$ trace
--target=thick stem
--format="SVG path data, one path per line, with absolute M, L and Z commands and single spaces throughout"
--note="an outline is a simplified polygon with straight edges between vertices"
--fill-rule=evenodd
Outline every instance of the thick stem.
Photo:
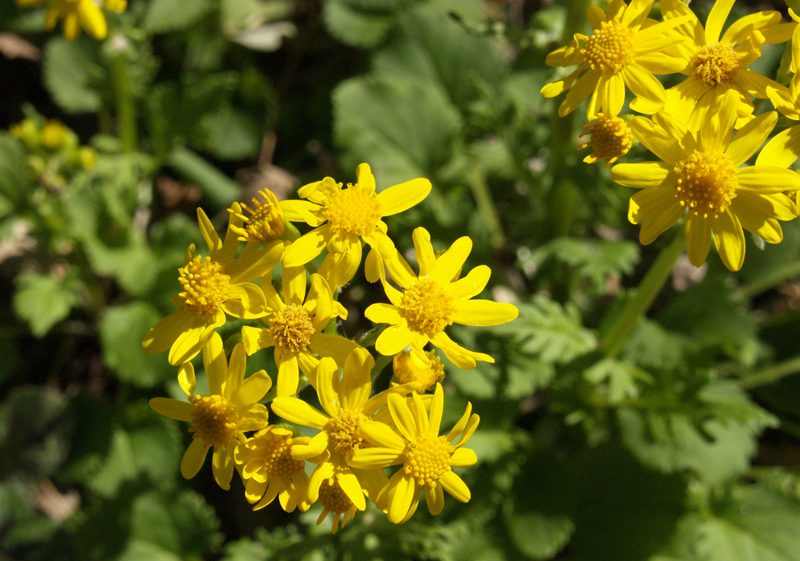
M 167 159 L 168 165 L 174 169 L 186 179 L 198 185 L 211 202 L 218 207 L 226 207 L 239 198 L 241 191 L 240 185 L 194 152 L 183 146 L 176 146 L 169 155 Z
M 668 279 L 678 258 L 684 251 L 686 246 L 684 229 L 679 227 L 673 240 L 664 248 L 650 267 L 636 291 L 633 297 L 626 302 L 621 311 L 603 335 L 600 341 L 600 350 L 606 357 L 613 357 L 617 355 L 628 338 L 638 325 L 640 319 L 648 310 Z
M 137 128 L 136 105 L 132 92 L 130 78 L 128 70 L 128 61 L 125 52 L 118 52 L 112 60 L 111 69 L 113 83 L 118 131 L 123 151 L 128 154 L 136 151 L 138 143 L 138 133 Z

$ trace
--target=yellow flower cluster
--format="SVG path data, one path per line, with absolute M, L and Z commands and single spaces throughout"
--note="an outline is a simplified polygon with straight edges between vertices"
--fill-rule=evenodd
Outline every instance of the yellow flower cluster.
M 792 72 L 800 65 L 800 19 L 790 10 L 794 22 L 782 24 L 780 12 L 766 11 L 742 17 L 722 32 L 735 0 L 716 0 L 704 26 L 682 0 L 660 0 L 662 23 L 649 18 L 654 0 L 609 0 L 606 11 L 594 5 L 586 13 L 594 35 L 576 34 L 571 44 L 552 52 L 547 59 L 548 66 L 579 67 L 566 77 L 544 86 L 541 93 L 547 98 L 568 92 L 558 111 L 565 117 L 588 98 L 588 122 L 581 136 L 590 135 L 590 140 L 579 147 L 594 150 L 584 161 L 590 164 L 608 158 L 607 167 L 626 155 L 637 140 L 657 157 L 658 161 L 616 164 L 610 174 L 620 184 L 640 190 L 630 200 L 629 221 L 641 225 L 640 242 L 647 245 L 682 219 L 685 227 L 689 260 L 698 267 L 706 261 L 712 238 L 724 265 L 734 272 L 742 267 L 745 254 L 745 229 L 769 243 L 779 243 L 784 238 L 778 220 L 792 220 L 800 214 L 794 200 L 800 187 L 800 176 L 788 167 L 800 156 L 800 129 L 790 128 L 775 136 L 761 151 L 754 165 L 743 167 L 768 139 L 778 120 L 776 111 L 756 115 L 753 99 L 770 100 L 777 109 L 791 119 L 800 119 L 800 78 L 795 74 L 789 89 L 749 68 L 761 56 L 763 46 L 792 40 Z M 655 75 L 682 73 L 687 77 L 667 91 Z M 626 88 L 633 94 L 629 109 L 652 117 L 618 117 L 625 104 Z
M 97 39 L 104 39 L 107 34 L 107 23 L 102 8 L 120 13 L 126 9 L 127 0 L 15 0 L 18 7 L 29 8 L 47 4 L 47 9 L 45 15 L 45 24 L 47 29 L 53 29 L 59 20 L 63 20 L 63 28 L 65 37 L 70 40 L 76 39 L 80 34 L 82 29 Z
M 228 490 L 235 469 L 241 475 L 247 498 L 259 510 L 278 498 L 284 511 L 307 510 L 318 501 L 323 508 L 318 523 L 332 513 L 334 533 L 370 500 L 395 523 L 406 521 L 416 510 L 423 488 L 430 513 L 437 514 L 443 509 L 443 489 L 464 503 L 470 499 L 469 489 L 450 468 L 474 465 L 476 454 L 464 447 L 480 421 L 469 407 L 448 436 L 439 436 L 443 407 L 443 366 L 429 342 L 459 368 L 474 368 L 477 360 L 494 362 L 491 356 L 462 348 L 444 332 L 450 324 L 494 326 L 516 319 L 518 311 L 514 305 L 472 298 L 483 292 L 492 271 L 480 265 L 461 278 L 461 271 L 473 245 L 468 236 L 456 240 L 449 249 L 436 255 L 427 230 L 418 227 L 412 234 L 420 274 L 415 274 L 389 237 L 384 219 L 420 203 L 432 189 L 429 181 L 419 178 L 378 192 L 368 164 L 357 167 L 357 183 L 346 187 L 330 178 L 301 187 L 298 200 L 280 201 L 267 190 L 249 206 L 235 202 L 228 212 L 228 227 L 223 241 L 204 212 L 198 208 L 198 220 L 208 251 L 200 256 L 192 244 L 177 275 L 181 290 L 172 300 L 177 310 L 156 324 L 145 337 L 142 347 L 149 353 L 169 351 L 168 362 L 179 367 L 178 380 L 189 401 L 154 397 L 150 407 L 167 417 L 191 423 L 192 443 L 186 451 L 180 469 L 186 479 L 196 475 L 213 446 L 212 469 L 218 485 Z M 373 375 L 378 373 L 373 355 L 358 343 L 336 333 L 338 320 L 348 318 L 337 297 L 361 266 L 363 241 L 370 247 L 363 270 L 368 281 L 381 282 L 390 303 L 369 305 L 364 315 L 375 324 L 388 324 L 373 341 L 377 352 L 393 359 L 396 383 L 371 397 Z M 247 356 L 271 348 L 277 368 L 274 392 L 271 377 L 263 370 L 245 378 Z M 242 326 L 228 360 L 218 329 L 231 318 L 256 321 Z M 286 421 L 317 429 L 316 437 L 300 437 L 288 425 L 270 424 L 264 400 L 272 398 L 272 411 Z M 201 352 L 210 393 L 198 395 L 192 359 Z M 307 384 L 314 387 L 321 412 L 296 395 Z M 292 222 L 303 222 L 313 228 L 302 236 Z M 383 468 L 403 465 L 390 479 Z M 318 271 L 311 262 L 327 249 Z M 305 462 L 315 466 L 309 478 Z M 272 280 L 275 270 L 281 271 L 280 280 Z

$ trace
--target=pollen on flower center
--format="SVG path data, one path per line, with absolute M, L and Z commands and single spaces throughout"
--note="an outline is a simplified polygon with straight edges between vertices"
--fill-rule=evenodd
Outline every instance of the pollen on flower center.
M 258 191 L 265 200 L 263 204 L 256 198 L 252 198 L 253 209 L 245 204 L 241 204 L 242 209 L 251 215 L 249 217 L 235 212 L 231 209 L 227 209 L 229 213 L 237 215 L 245 224 L 244 228 L 231 226 L 232 230 L 239 234 L 239 240 L 244 242 L 259 241 L 264 243 L 272 241 L 280 237 L 285 229 L 285 219 L 275 194 L 266 189 Z
M 264 462 L 267 474 L 271 477 L 291 477 L 296 473 L 304 469 L 304 461 L 293 459 L 291 455 L 291 449 L 293 445 L 291 437 L 270 433 L 258 449 Z
M 201 438 L 205 444 L 224 447 L 230 444 L 234 437 L 237 424 L 237 411 L 235 406 L 227 399 L 219 395 L 199 395 L 188 398 L 195 407 L 191 414 L 193 423 L 189 430 L 194 433 L 193 438 Z
M 682 206 L 687 206 L 697 215 L 715 217 L 727 208 L 735 196 L 738 185 L 736 168 L 728 156 L 719 152 L 701 152 L 695 151 L 692 155 L 676 164 L 674 170 L 677 175 L 676 196 Z
M 628 152 L 632 145 L 632 133 L 627 123 L 619 117 L 607 117 L 599 113 L 594 121 L 584 126 L 584 130 L 580 136 L 591 135 L 589 142 L 579 147 L 581 149 L 591 146 L 594 151 L 594 156 L 597 160 L 607 158 L 611 159 L 609 163 L 617 160 Z
M 299 352 L 305 350 L 315 332 L 315 328 L 309 313 L 303 306 L 292 304 L 286 306 L 272 315 L 269 321 L 270 325 L 268 332 L 277 347 L 290 352 Z
M 348 189 L 341 189 L 339 185 L 328 197 L 323 213 L 334 231 L 341 231 L 345 233 L 361 236 L 374 232 L 382 215 L 379 201 L 375 192 L 357 185 L 348 185 Z
M 454 310 L 452 299 L 434 279 L 423 278 L 418 280 L 404 292 L 402 304 L 404 315 L 410 329 L 415 332 L 424 334 L 431 338 L 442 332 L 446 326 L 452 324 L 452 317 Z
M 409 444 L 405 457 L 405 470 L 415 478 L 418 483 L 435 487 L 439 478 L 451 469 L 449 462 L 453 447 L 448 444 L 445 436 L 435 437 L 424 436 Z
M 335 476 L 323 481 L 320 486 L 318 499 L 321 505 L 330 512 L 337 513 L 345 513 L 351 511 L 354 505 L 351 500 L 342 489 Z
M 216 312 L 222 303 L 227 299 L 230 287 L 230 276 L 226 274 L 222 265 L 208 257 L 203 260 L 198 255 L 179 271 L 180 275 L 179 280 L 183 290 L 179 295 L 184 301 L 185 307 L 198 316 L 208 316 Z
M 700 48 L 696 54 L 692 62 L 695 73 L 700 80 L 709 85 L 714 86 L 728 83 L 737 73 L 739 66 L 739 62 L 733 47 L 720 43 L 714 44 Z
M 616 72 L 624 68 L 627 63 L 631 61 L 634 55 L 634 31 L 616 21 L 601 22 L 601 27 L 595 34 L 587 39 L 586 45 L 581 51 L 592 69 L 603 71 L 609 70 Z
M 359 430 L 363 422 L 369 420 L 360 410 L 352 409 L 341 409 L 336 416 L 332 417 L 326 425 L 325 429 L 328 435 L 329 442 L 333 447 L 335 451 L 344 454 L 348 454 L 362 448 L 368 447 L 368 443 L 364 441 L 360 434 Z

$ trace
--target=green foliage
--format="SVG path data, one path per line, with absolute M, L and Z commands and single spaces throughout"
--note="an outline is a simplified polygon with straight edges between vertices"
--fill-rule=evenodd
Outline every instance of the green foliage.
M 147 31 L 153 33 L 161 33 L 187 29 L 194 24 L 214 6 L 210 0 L 186 0 L 182 2 L 179 10 L 171 0 L 151 0 L 143 24 Z
M 72 309 L 80 303 L 83 290 L 83 285 L 74 272 L 69 270 L 62 278 L 54 274 L 44 275 L 32 271 L 28 271 L 19 275 L 16 280 L 16 290 L 14 296 L 14 310 L 17 315 L 28 323 L 33 334 L 38 337 L 42 337 L 49 332 L 54 325 L 68 317 Z
M 102 100 L 96 85 L 105 79 L 103 67 L 97 64 L 95 48 L 91 42 L 81 41 L 72 42 L 62 38 L 54 38 L 48 42 L 44 52 L 43 70 L 45 83 L 54 99 L 62 109 L 70 113 L 95 112 L 101 108 Z
M 325 0 L 323 11 L 323 17 L 328 31 L 337 39 L 347 44 L 365 48 L 374 47 L 382 41 L 393 26 L 393 18 L 385 14 L 365 13 L 353 8 L 344 0 Z

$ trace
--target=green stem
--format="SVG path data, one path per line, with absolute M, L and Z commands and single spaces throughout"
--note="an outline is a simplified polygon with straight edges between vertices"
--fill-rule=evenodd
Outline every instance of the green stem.
M 742 287 L 735 292 L 735 296 L 742 299 L 748 299 L 758 295 L 786 281 L 795 277 L 800 276 L 800 262 L 791 262 L 775 269 L 769 274 L 758 279 Z
M 616 356 L 628 338 L 638 325 L 640 319 L 648 310 L 668 279 L 678 258 L 684 251 L 686 246 L 684 230 L 679 226 L 674 239 L 664 248 L 650 267 L 632 298 L 625 303 L 622 310 L 601 338 L 599 346 L 604 355 L 608 357 Z
M 739 381 L 739 386 L 744 389 L 751 389 L 762 386 L 771 384 L 778 381 L 783 378 L 800 372 L 800 356 L 798 356 L 773 366 L 766 368 L 760 372 L 746 377 Z
M 393 360 L 394 356 L 387 356 L 379 354 L 375 361 L 375 365 L 372 371 L 372 379 L 374 384 L 378 377 L 387 365 L 389 365 Z
M 174 169 L 186 179 L 198 185 L 212 203 L 221 208 L 226 207 L 239 198 L 241 191 L 240 185 L 235 181 L 231 179 L 196 153 L 183 146 L 176 146 L 167 157 L 167 164 Z
M 504 246 L 505 242 L 505 236 L 498 212 L 491 195 L 489 187 L 485 177 L 478 168 L 474 168 L 468 178 L 468 183 L 476 202 L 479 213 L 487 225 L 490 231 L 490 241 L 493 248 L 498 249 Z
M 137 137 L 138 133 L 137 128 L 136 105 L 132 92 L 130 78 L 128 70 L 128 61 L 124 52 L 119 52 L 114 56 L 111 66 L 118 129 L 123 151 L 128 154 L 136 151 L 138 143 Z

